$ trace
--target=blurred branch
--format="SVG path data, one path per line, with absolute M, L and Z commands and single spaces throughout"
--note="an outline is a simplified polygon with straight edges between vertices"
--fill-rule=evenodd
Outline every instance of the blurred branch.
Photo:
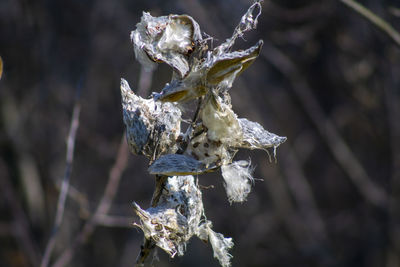
M 13 228 L 12 223 L 4 222 L 0 222 L 0 235 L 1 237 L 5 236 L 9 236 L 14 234 L 14 232 Z
M 1 80 L 3 69 L 3 62 L 1 56 L 0 57 L 0 78 Z
M 58 201 L 55 221 L 54 224 L 50 239 L 47 244 L 43 258 L 42 257 L 41 267 L 45 267 L 48 266 L 52 251 L 53 251 L 56 241 L 57 234 L 62 222 L 63 217 L 65 208 L 65 205 L 68 193 L 71 174 L 74 156 L 74 150 L 75 146 L 76 134 L 79 124 L 79 117 L 81 105 L 78 100 L 75 104 L 71 121 L 70 129 L 68 135 L 67 141 L 66 164 L 63 180 L 62 181 L 61 190 Z
M 400 17 L 400 8 L 397 8 L 393 6 L 392 6 L 388 8 L 388 10 L 392 15 L 396 17 Z
M 292 8 L 287 8 L 283 7 L 273 1 L 269 1 L 265 4 L 268 4 L 266 11 L 269 15 L 280 20 L 284 20 L 293 23 L 299 22 L 303 22 L 307 20 L 314 19 L 318 16 L 323 16 L 332 10 L 332 2 L 323 1 L 319 2 L 311 3 L 308 5 L 296 8 L 290 7 Z
M 148 93 L 149 94 L 152 82 L 153 72 L 155 71 L 151 70 L 147 70 L 141 66 L 139 78 L 138 82 L 139 82 L 138 86 L 138 90 L 137 94 L 143 97 L 147 97 Z
M 388 72 L 392 75 L 388 75 L 391 79 L 384 88 L 387 111 L 390 136 L 391 161 L 391 174 L 390 185 L 391 191 L 388 208 L 389 212 L 389 221 L 388 234 L 392 245 L 388 247 L 388 262 L 387 266 L 390 267 L 399 266 L 400 262 L 400 228 L 399 224 L 400 220 L 400 147 L 400 126 L 399 122 L 400 110 L 400 98 L 398 89 L 400 84 L 399 74 L 400 68 L 389 63 L 388 64 Z
M 265 41 L 262 56 L 284 75 L 288 77 L 293 89 L 301 104 L 325 142 L 336 160 L 351 180 L 357 187 L 362 196 L 373 204 L 380 207 L 386 207 L 387 201 L 387 195 L 380 187 L 373 182 L 359 161 L 354 155 L 351 150 L 340 135 L 333 122 L 325 116 L 323 111 L 306 80 L 303 78 L 293 62 L 284 54 L 278 49 L 269 43 Z
M 13 223 L 13 234 L 17 241 L 17 243 L 20 248 L 28 258 L 32 266 L 39 266 L 39 262 L 40 258 L 39 253 L 37 249 L 33 240 L 29 225 L 28 223 L 29 221 L 16 194 L 10 181 L 7 168 L 3 160 L 0 160 L 0 173 L 3 175 L 0 175 L 0 190 L 2 191 L 2 195 L 5 199 L 5 201 L 10 208 L 11 213 L 14 220 Z
M 79 191 L 74 187 L 71 184 L 69 187 L 68 193 L 68 197 L 72 200 L 76 202 L 79 206 L 80 210 L 80 216 L 86 219 L 90 217 L 89 203 L 86 195 Z
M 299 249 L 304 248 L 304 242 L 308 240 L 308 236 L 305 233 L 305 225 L 297 222 L 301 221 L 300 220 L 297 214 L 286 185 L 283 178 L 281 177 L 276 168 L 267 168 L 267 164 L 261 164 L 261 169 L 262 173 L 267 173 L 271 174 L 269 178 L 264 180 L 265 182 L 265 186 L 268 191 L 275 208 L 275 211 L 278 217 L 282 222 L 285 226 L 291 238 Z
M 103 195 L 97 208 L 95 212 L 91 217 L 85 224 L 83 228 L 77 235 L 73 242 L 62 254 L 56 261 L 52 266 L 57 267 L 65 266 L 70 262 L 76 251 L 82 244 L 86 242 L 88 238 L 93 232 L 98 223 L 108 212 L 111 206 L 113 200 L 117 191 L 122 174 L 126 167 L 128 159 L 128 147 L 125 134 L 123 134 L 120 144 L 116 160 L 110 171 L 108 181 Z
M 395 30 L 390 24 L 381 18 L 359 3 L 355 1 L 351 0 L 339 0 L 343 3 L 364 17 L 377 27 L 387 34 L 396 44 L 400 46 L 400 33 Z
M 319 242 L 323 242 L 327 241 L 328 236 L 325 229 L 326 229 L 325 224 L 320 214 L 310 185 L 305 175 L 297 155 L 292 147 L 287 144 L 281 148 L 281 153 L 286 155 L 283 159 L 283 166 L 282 170 L 286 175 L 289 189 L 291 190 L 292 194 L 295 199 L 301 214 L 305 221 L 304 223 L 309 226 L 308 229 L 317 240 Z
M 101 226 L 110 227 L 114 227 L 127 228 L 131 229 L 132 227 L 133 217 L 119 216 L 110 215 L 104 214 L 100 214 L 97 218 L 97 222 L 96 220 L 97 225 Z

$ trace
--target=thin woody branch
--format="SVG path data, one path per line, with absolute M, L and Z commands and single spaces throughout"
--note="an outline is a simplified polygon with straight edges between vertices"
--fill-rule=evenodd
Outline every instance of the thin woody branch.
M 53 250 L 56 243 L 56 239 L 58 234 L 58 231 L 61 225 L 64 213 L 65 208 L 65 204 L 68 194 L 73 162 L 74 156 L 74 152 L 76 136 L 77 131 L 79 124 L 80 104 L 78 100 L 74 107 L 70 128 L 68 135 L 67 141 L 66 164 L 64 175 L 62 182 L 61 189 L 58 201 L 56 215 L 54 224 L 51 236 L 46 246 L 45 252 L 41 262 L 41 267 L 47 267 L 49 263 L 51 256 Z

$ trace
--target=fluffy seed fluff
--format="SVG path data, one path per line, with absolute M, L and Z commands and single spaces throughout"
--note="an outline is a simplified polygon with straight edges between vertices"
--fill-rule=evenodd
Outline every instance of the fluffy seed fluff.
M 190 24 L 184 23 L 182 20 L 178 19 L 176 21 L 172 21 L 167 25 L 165 30 L 162 36 L 157 45 L 160 50 L 167 51 L 171 50 L 174 51 L 178 51 L 183 54 L 183 53 L 187 53 L 188 47 L 192 46 L 191 41 L 192 43 L 192 28 Z
M 254 178 L 252 176 L 253 169 L 250 165 L 250 161 L 240 160 L 242 161 L 237 161 L 230 164 L 221 166 L 222 175 L 224 180 L 224 186 L 228 197 L 228 201 L 232 204 L 232 202 L 242 202 L 246 200 L 247 196 L 251 190 L 251 185 L 254 181 Z
M 211 96 L 207 103 L 204 107 L 201 113 L 201 118 L 204 124 L 208 129 L 208 138 L 215 141 L 220 141 L 225 144 L 232 146 L 234 146 L 238 144 L 242 138 L 242 132 L 237 116 L 229 105 L 225 104 L 219 96 Z
M 201 240 L 205 241 L 209 240 L 214 252 L 214 257 L 218 260 L 222 267 L 229 267 L 232 256 L 228 251 L 232 248 L 234 244 L 232 238 L 223 237 L 225 236 L 221 233 L 217 233 L 211 229 L 212 225 L 211 221 L 207 221 L 199 227 L 199 231 L 197 235 Z

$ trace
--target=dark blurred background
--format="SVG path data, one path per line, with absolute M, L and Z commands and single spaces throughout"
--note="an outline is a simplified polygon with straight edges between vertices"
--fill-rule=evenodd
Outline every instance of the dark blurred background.
M 333 266 L 398 267 L 400 262 L 400 48 L 386 34 L 339 1 L 285 1 L 265 1 L 257 29 L 245 35 L 243 40 L 238 40 L 236 49 L 249 47 L 262 38 L 265 43 L 262 53 L 253 65 L 237 79 L 231 91 L 234 110 L 241 117 L 260 122 L 265 128 L 289 139 L 277 151 L 277 163 L 268 161 L 268 155 L 261 151 L 240 151 L 236 159 L 252 158 L 257 181 L 246 203 L 229 205 L 224 190 L 220 173 L 200 176 L 200 185 L 216 187 L 203 190 L 206 215 L 214 224 L 214 230 L 234 239 L 233 266 Z M 162 64 L 152 74 L 143 72 L 135 59 L 129 35 L 139 21 L 143 11 L 148 11 L 154 16 L 187 13 L 198 21 L 203 31 L 216 38 L 215 45 L 228 38 L 251 2 L 246 0 L 147 0 L 113 1 L 101 0 L 37 1 L 21 0 L 0 0 L 0 55 L 5 65 L 0 85 L 0 266 L 38 266 L 52 232 L 60 186 L 65 170 L 66 140 L 75 103 L 79 100 L 81 107 L 70 186 L 63 219 L 49 265 L 62 266 L 133 266 L 143 238 L 142 232 L 132 227 L 131 222 L 136 221 L 131 204 L 133 200 L 145 208 L 150 205 L 155 179 L 146 172 L 148 162 L 145 158 L 126 153 L 126 147 L 121 140 L 124 130 L 120 100 L 119 82 L 122 76 L 145 98 L 153 91 L 159 91 L 170 78 L 171 70 Z M 153 261 L 154 266 L 219 266 L 209 246 L 193 237 L 184 256 L 171 259 L 160 249 L 157 254 L 159 261 Z M 400 31 L 400 3 L 396 1 L 365 0 L 361 2 Z M 88 224 L 104 195 L 110 176 L 116 192 L 111 192 L 112 204 L 103 218 Z M 64 264 L 60 258 L 67 249 L 73 254 Z

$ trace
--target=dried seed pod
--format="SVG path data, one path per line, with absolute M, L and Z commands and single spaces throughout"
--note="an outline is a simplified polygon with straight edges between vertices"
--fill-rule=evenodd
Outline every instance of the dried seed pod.
M 143 230 L 145 237 L 167 252 L 172 258 L 175 254 L 182 255 L 189 239 L 194 234 L 204 241 L 209 241 L 213 248 L 214 255 L 223 267 L 230 266 L 231 255 L 227 252 L 233 245 L 233 240 L 211 230 L 211 222 L 205 218 L 199 187 L 192 176 L 181 176 L 189 174 L 196 175 L 221 167 L 225 188 L 230 202 L 241 202 L 245 200 L 251 189 L 253 169 L 247 161 L 231 162 L 238 148 L 260 149 L 275 148 L 285 141 L 287 137 L 280 137 L 265 130 L 260 124 L 244 119 L 238 119 L 232 108 L 228 91 L 237 76 L 253 63 L 258 56 L 263 45 L 262 41 L 244 51 L 230 51 L 236 39 L 257 25 L 257 19 L 261 11 L 261 0 L 256 0 L 242 17 L 232 36 L 213 50 L 207 51 L 207 38 L 203 41 L 198 24 L 191 17 L 184 15 L 174 15 L 159 17 L 153 17 L 144 12 L 141 21 L 131 35 L 137 59 L 143 64 L 154 65 L 154 62 L 165 62 L 174 69 L 171 82 L 164 87 L 160 93 L 153 93 L 153 99 L 145 100 L 133 94 L 124 79 L 121 85 L 123 100 L 124 121 L 127 127 L 127 138 L 132 151 L 150 157 L 153 163 L 148 169 L 150 173 L 156 175 L 156 188 L 151 208 L 143 210 L 135 203 L 135 210 L 141 221 L 139 227 Z M 168 102 L 185 102 L 199 97 L 203 97 L 185 134 L 180 133 L 181 113 L 177 107 Z
M 152 174 L 171 176 L 176 175 L 188 175 L 192 174 L 193 175 L 200 174 L 208 170 L 207 169 L 204 164 L 197 160 L 191 157 L 186 155 L 174 154 L 169 154 L 159 157 L 148 169 L 149 173 Z
M 142 210 L 135 202 L 134 205 L 135 212 L 139 216 L 141 223 L 135 225 L 142 229 L 147 239 L 152 239 L 157 245 L 168 253 L 172 257 L 176 254 L 183 255 L 188 240 L 195 234 L 199 232 L 198 228 L 204 211 L 201 192 L 196 185 L 193 176 L 175 176 L 167 178 L 165 185 L 157 207 L 152 207 L 146 210 Z
M 189 72 L 187 76 L 183 80 L 176 79 L 167 84 L 162 90 L 161 93 L 155 93 L 154 98 L 156 101 L 159 100 L 163 102 L 185 102 L 189 100 L 194 99 L 203 95 L 208 92 L 207 85 L 204 78 L 205 76 L 205 69 Z
M 257 44 L 250 48 L 244 51 L 237 51 L 223 54 L 211 57 L 210 68 L 207 74 L 207 82 L 212 85 L 218 85 L 223 88 L 230 88 L 235 78 L 251 65 L 258 56 L 261 50 L 263 43 L 261 39 Z
M 167 153 L 174 153 L 177 149 L 176 140 L 180 133 L 181 111 L 171 103 L 164 103 L 156 102 L 152 99 L 144 99 L 134 94 L 126 80 L 121 79 L 121 89 L 123 113 L 123 117 L 126 128 L 127 141 L 132 152 L 136 154 L 142 154 L 151 159 L 156 155 Z
M 185 152 L 185 154 L 190 156 L 196 159 L 205 165 L 207 169 L 211 169 L 225 163 L 230 162 L 233 155 L 227 146 L 222 144 L 222 142 L 218 141 L 209 140 L 207 132 L 204 132 L 192 138 Z
M 227 39 L 226 41 L 216 48 L 213 50 L 214 54 L 219 55 L 229 52 L 232 46 L 234 45 L 235 41 L 238 37 L 242 37 L 244 33 L 250 30 L 255 29 L 258 23 L 258 18 L 261 13 L 261 2 L 264 0 L 256 0 L 242 17 L 239 23 L 235 29 L 233 33 L 231 38 Z M 253 14 L 254 10 L 256 10 L 257 7 L 259 11 L 254 18 Z
M 267 148 L 274 148 L 274 155 L 275 153 L 275 149 L 281 144 L 285 142 L 287 138 L 279 136 L 273 133 L 271 133 L 264 129 L 259 123 L 250 121 L 244 118 L 238 119 L 243 133 L 243 137 L 242 142 L 238 147 L 252 149 L 258 149 L 267 150 Z
M 143 12 L 141 20 L 136 26 L 136 30 L 131 32 L 131 38 L 133 42 L 135 54 L 140 63 L 149 68 L 154 68 L 152 62 L 163 62 L 172 67 L 181 78 L 185 77 L 189 70 L 189 66 L 188 59 L 190 54 L 195 48 L 195 43 L 202 40 L 200 28 L 196 21 L 188 15 L 175 15 L 156 17 L 152 17 L 149 13 Z
M 159 94 L 154 94 L 155 100 L 160 100 L 164 102 L 183 102 L 205 95 L 212 88 L 229 89 L 236 77 L 251 65 L 258 56 L 262 47 L 263 41 L 260 40 L 256 45 L 244 51 L 237 51 L 218 55 L 214 55 L 210 50 L 208 56 L 198 63 L 198 66 L 193 66 L 187 76 L 183 79 L 175 79 L 165 86 Z

